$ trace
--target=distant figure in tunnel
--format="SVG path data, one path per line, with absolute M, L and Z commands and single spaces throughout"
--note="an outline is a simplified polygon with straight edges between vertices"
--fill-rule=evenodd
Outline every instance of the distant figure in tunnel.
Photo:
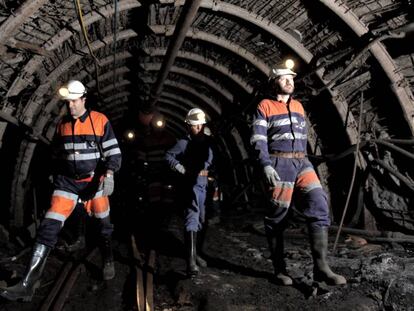
M 329 284 L 334 285 L 346 284 L 346 280 L 343 276 L 333 273 L 327 264 L 328 228 L 330 224 L 327 196 L 322 187 L 314 169 L 306 155 L 307 131 L 305 112 L 300 102 L 292 98 L 296 73 L 289 69 L 272 69 L 270 77 L 274 99 L 264 99 L 259 103 L 252 126 L 253 130 L 251 141 L 263 170 L 270 193 L 270 206 L 269 211 L 264 220 L 265 228 L 275 272 L 276 282 L 285 285 L 289 285 L 293 283 L 287 272 L 284 258 L 283 233 L 286 222 L 285 217 L 289 210 L 293 197 L 300 199 L 300 208 L 307 219 L 311 247 L 314 264 L 313 274 L 315 281 L 324 281 Z
M 109 121 L 106 116 L 98 112 L 86 110 L 86 88 L 80 81 L 71 80 L 58 91 L 62 100 L 66 101 L 69 114 L 62 118 L 56 129 L 56 133 L 52 143 L 52 151 L 55 159 L 54 174 L 54 190 L 51 201 L 51 205 L 39 227 L 32 255 L 22 280 L 14 286 L 6 288 L 0 290 L 0 295 L 5 298 L 11 300 L 21 299 L 25 301 L 30 301 L 39 283 L 49 253 L 56 245 L 58 234 L 63 226 L 65 221 L 71 214 L 78 203 L 82 203 L 89 215 L 93 215 L 98 220 L 100 227 L 100 245 L 103 258 L 103 279 L 108 280 L 114 278 L 115 272 L 112 254 L 111 239 L 113 228 L 109 215 L 110 209 L 108 196 L 112 194 L 114 187 L 113 174 L 121 168 L 121 152 Z
M 179 140 L 166 154 L 166 159 L 171 168 L 183 176 L 181 187 L 183 191 L 180 195 L 184 205 L 185 211 L 185 242 L 187 253 L 187 272 L 190 277 L 196 276 L 199 271 L 198 265 L 205 265 L 205 262 L 201 262 L 202 259 L 197 255 L 196 247 L 197 243 L 197 232 L 201 231 L 205 218 L 205 206 L 208 178 L 208 170 L 213 161 L 213 152 L 211 138 L 205 134 L 203 129 L 206 122 L 205 114 L 201 109 L 195 108 L 189 111 L 185 120 L 188 126 L 189 135 L 184 138 Z

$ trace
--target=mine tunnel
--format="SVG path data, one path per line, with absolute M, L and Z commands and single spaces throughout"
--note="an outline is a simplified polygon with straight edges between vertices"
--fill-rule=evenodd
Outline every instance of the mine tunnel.
M 72 0 L 4 0 L 0 2 L 0 150 L 2 185 L 0 192 L 0 310 L 157 310 L 164 311 L 213 310 L 413 310 L 414 296 L 414 52 L 414 4 L 412 0 L 224 0 Z M 107 170 L 69 177 L 77 188 L 79 180 L 87 184 L 97 177 L 98 192 L 84 200 L 67 185 L 56 187 L 62 165 L 55 158 L 56 135 L 70 139 L 60 145 L 71 150 L 74 167 L 82 153 L 75 148 L 95 148 L 96 168 L 101 161 Z M 182 141 L 190 144 L 194 126 L 200 129 L 203 139 L 190 161 L 199 159 L 207 140 L 215 161 L 195 171 L 195 180 L 204 179 L 203 190 L 181 191 L 191 170 L 175 161 L 174 152 Z M 302 189 L 307 201 L 294 196 L 283 204 L 273 196 L 276 190 L 296 187 L 304 170 L 288 183 L 278 167 L 283 162 L 306 163 L 306 172 L 312 171 L 313 183 Z M 283 135 L 292 138 L 292 152 L 280 151 L 275 159 L 270 146 L 280 137 L 269 132 L 290 124 L 307 131 L 301 139 L 306 143 L 299 153 L 294 147 L 299 134 L 292 129 Z M 283 221 L 282 250 L 272 249 L 267 223 L 269 210 L 281 211 L 282 205 L 286 212 Z M 270 105 L 279 102 L 288 107 L 285 119 L 263 119 L 263 99 Z M 274 92 L 282 76 L 289 76 L 290 90 L 282 103 Z M 324 227 L 326 244 L 319 255 L 314 233 Z M 206 214 L 199 216 L 197 229 L 189 229 L 189 215 L 202 208 Z M 75 127 L 91 122 L 86 141 L 74 141 L 81 136 Z M 310 215 L 303 206 L 317 202 L 323 205 L 323 212 Z M 316 229 L 311 226 L 322 213 L 324 222 Z M 70 105 L 81 100 L 81 115 Z M 80 95 L 71 97 L 73 85 L 81 88 Z M 274 161 L 264 166 L 260 153 Z M 116 165 L 110 167 L 108 157 L 116 157 Z M 306 195 L 318 190 L 317 200 Z M 104 204 L 96 197 L 102 189 Z M 57 241 L 48 243 L 52 234 Z M 100 236 L 105 235 L 103 247 Z

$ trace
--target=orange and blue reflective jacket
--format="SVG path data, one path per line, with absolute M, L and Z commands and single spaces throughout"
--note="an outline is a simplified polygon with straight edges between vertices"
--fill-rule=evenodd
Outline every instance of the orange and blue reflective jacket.
M 94 111 L 86 111 L 82 116 L 77 119 L 67 116 L 63 118 L 58 125 L 56 130 L 56 134 L 53 141 L 54 153 L 56 160 L 56 173 L 62 175 L 74 178 L 97 171 L 98 164 L 102 168 L 102 172 L 96 172 L 102 174 L 109 169 L 115 172 L 119 170 L 121 165 L 121 151 L 114 133 L 109 121 L 106 116 L 101 113 Z
M 292 99 L 286 103 L 274 100 L 264 99 L 259 103 L 252 126 L 252 135 L 250 141 L 257 153 L 258 158 L 263 167 L 272 164 L 268 154 L 276 151 L 283 152 L 306 152 L 307 138 L 307 129 L 304 109 L 302 105 L 299 101 Z

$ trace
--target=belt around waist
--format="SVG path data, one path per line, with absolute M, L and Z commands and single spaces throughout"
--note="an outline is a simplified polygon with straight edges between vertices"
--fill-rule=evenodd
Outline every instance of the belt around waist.
M 202 170 L 199 172 L 199 176 L 208 176 L 208 170 Z
M 277 157 L 288 158 L 305 158 L 306 156 L 307 155 L 303 152 L 283 152 L 275 151 L 271 153 L 271 156 Z
M 73 178 L 71 179 L 79 180 L 86 179 L 94 176 L 94 172 L 87 172 L 89 173 L 77 174 L 60 174 L 66 177 Z

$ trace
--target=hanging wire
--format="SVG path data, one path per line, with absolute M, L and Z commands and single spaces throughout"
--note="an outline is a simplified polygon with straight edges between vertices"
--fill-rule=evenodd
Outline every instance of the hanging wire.
M 348 208 L 351 195 L 354 184 L 356 173 L 357 166 L 358 162 L 357 159 L 359 154 L 360 144 L 360 139 L 362 123 L 362 122 L 364 95 L 362 90 L 361 95 L 360 110 L 359 115 L 358 130 L 357 137 L 357 141 L 355 151 L 355 159 L 354 163 L 352 176 L 350 185 L 346 201 L 342 215 L 341 221 L 339 226 L 338 229 L 333 248 L 333 252 L 337 251 L 336 250 L 337 245 L 340 233 L 341 233 L 342 228 L 345 216 Z
M 113 32 L 113 85 L 115 90 L 116 88 L 116 53 L 117 35 L 117 31 L 118 7 L 118 1 L 116 0 L 114 0 L 114 13 Z
M 84 39 L 86 42 L 89 52 L 90 56 L 92 57 L 94 61 L 95 73 L 95 77 L 97 89 L 98 96 L 99 100 L 101 98 L 99 80 L 99 71 L 98 69 L 99 65 L 99 61 L 95 55 L 92 49 L 87 33 L 83 18 L 83 16 L 81 8 L 80 0 L 74 0 L 74 2 L 77 14 L 81 28 Z

